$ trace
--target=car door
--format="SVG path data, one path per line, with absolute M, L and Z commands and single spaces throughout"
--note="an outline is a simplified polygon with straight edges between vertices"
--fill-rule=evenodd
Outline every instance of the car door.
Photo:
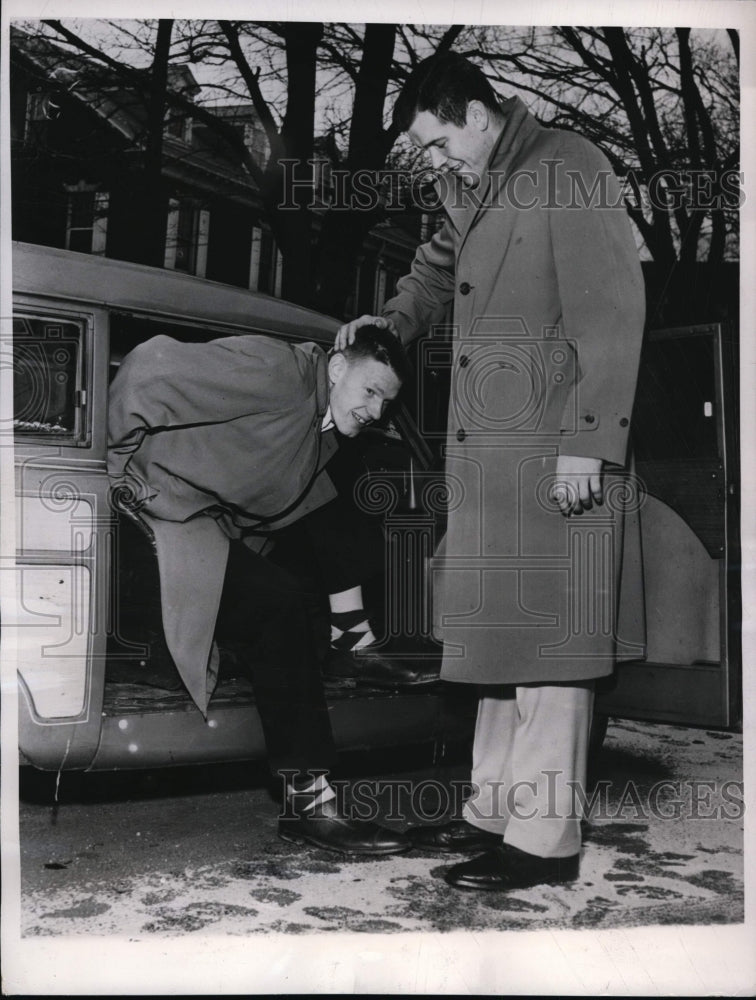
M 107 313 L 99 308 L 78 307 L 67 300 L 20 294 L 14 299 L 13 366 L 16 515 L 15 608 L 5 623 L 16 625 L 19 690 L 19 744 L 22 761 L 43 768 L 85 768 L 94 756 L 99 739 L 107 631 L 111 627 L 109 591 L 111 533 L 105 460 L 106 438 L 105 412 Z
M 733 330 L 719 323 L 649 331 L 643 351 L 633 425 L 636 468 L 643 495 L 640 516 L 647 648 L 645 660 L 620 664 L 614 685 L 599 695 L 597 707 L 606 714 L 698 725 L 736 727 L 741 719 L 740 621 L 736 338 Z

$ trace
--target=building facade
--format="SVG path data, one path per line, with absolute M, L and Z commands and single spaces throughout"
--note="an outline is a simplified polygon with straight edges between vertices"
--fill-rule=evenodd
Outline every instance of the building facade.
M 83 55 L 68 52 L 48 39 L 11 28 L 11 136 L 14 239 L 86 253 L 152 264 L 281 297 L 284 261 L 265 212 L 260 190 L 244 164 L 239 149 L 209 124 L 196 102 L 202 92 L 188 65 L 169 66 L 168 92 L 182 100 L 167 100 L 159 143 L 159 168 L 149 166 L 155 135 L 150 133 L 150 79 L 133 70 L 133 84 Z M 422 234 L 423 219 L 416 213 L 379 222 L 366 238 L 353 266 L 352 292 L 346 301 L 344 318 L 379 310 L 408 266 Z M 236 103 L 212 107 L 212 113 L 260 164 L 269 156 L 268 138 L 251 103 Z M 318 151 L 314 160 L 312 240 L 315 253 L 321 219 L 329 207 L 328 160 Z M 159 246 L 157 254 L 145 258 L 148 240 Z

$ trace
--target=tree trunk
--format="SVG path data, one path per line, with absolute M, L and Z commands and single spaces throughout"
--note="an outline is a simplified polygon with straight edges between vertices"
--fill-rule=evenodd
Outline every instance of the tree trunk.
M 164 123 L 165 119 L 169 59 L 173 20 L 161 19 L 158 23 L 156 45 L 151 74 L 151 87 L 142 181 L 139 201 L 135 218 L 138 229 L 134 243 L 141 251 L 137 261 L 154 266 L 162 266 L 164 262 L 166 234 L 166 196 L 162 173 Z
M 318 271 L 316 285 L 316 299 L 318 308 L 331 315 L 343 317 L 347 298 L 353 286 L 356 261 L 365 239 L 371 229 L 384 216 L 379 197 L 379 175 L 395 137 L 395 132 L 383 128 L 383 116 L 396 36 L 396 24 L 367 24 L 365 31 L 362 58 L 356 80 L 355 97 L 346 167 L 348 176 L 336 202 L 327 211 L 321 228 L 318 251 Z M 354 185 L 360 179 L 367 182 L 360 188 Z
M 268 203 L 275 218 L 275 233 L 283 256 L 282 297 L 309 306 L 313 300 L 312 277 L 312 233 L 313 215 L 310 207 L 313 197 L 313 171 L 311 163 L 314 153 L 314 132 L 317 50 L 324 31 L 322 23 L 298 23 L 287 26 L 285 33 L 288 80 L 287 109 L 281 131 L 282 144 L 288 164 L 272 163 L 267 193 Z
M 318 284 L 316 290 L 316 306 L 320 311 L 338 318 L 344 318 L 347 299 L 354 285 L 356 266 L 363 244 L 371 229 L 380 219 L 379 212 L 340 211 L 330 208 L 324 217 L 320 234 L 318 258 Z

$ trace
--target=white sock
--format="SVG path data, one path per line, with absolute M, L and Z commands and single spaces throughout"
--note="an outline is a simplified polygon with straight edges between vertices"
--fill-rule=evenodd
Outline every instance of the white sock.
M 349 645 L 349 649 L 359 649 L 371 645 L 376 642 L 376 638 L 370 627 L 369 622 L 367 620 L 347 630 L 343 630 L 331 623 L 331 641 L 332 645 L 342 648 L 345 644 L 339 644 L 338 641 L 342 636 L 355 637 L 359 634 L 359 638 L 353 643 Z
M 332 800 L 336 797 L 336 793 L 330 785 L 324 775 L 318 775 L 311 784 L 304 788 L 298 789 L 288 783 L 286 792 L 287 798 L 293 805 L 296 801 L 298 812 L 308 812 L 320 805 Z M 303 797 L 311 797 L 310 801 L 306 801 Z

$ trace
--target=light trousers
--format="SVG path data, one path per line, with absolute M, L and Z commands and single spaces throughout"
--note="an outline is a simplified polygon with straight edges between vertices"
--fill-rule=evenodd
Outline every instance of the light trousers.
M 594 692 L 593 680 L 577 683 L 551 685 L 487 686 L 481 688 L 473 750 L 472 780 L 473 792 L 463 807 L 463 816 L 471 825 L 502 835 L 505 843 L 541 857 L 567 857 L 580 852 L 582 804 L 587 796 L 586 781 L 587 761 Z

